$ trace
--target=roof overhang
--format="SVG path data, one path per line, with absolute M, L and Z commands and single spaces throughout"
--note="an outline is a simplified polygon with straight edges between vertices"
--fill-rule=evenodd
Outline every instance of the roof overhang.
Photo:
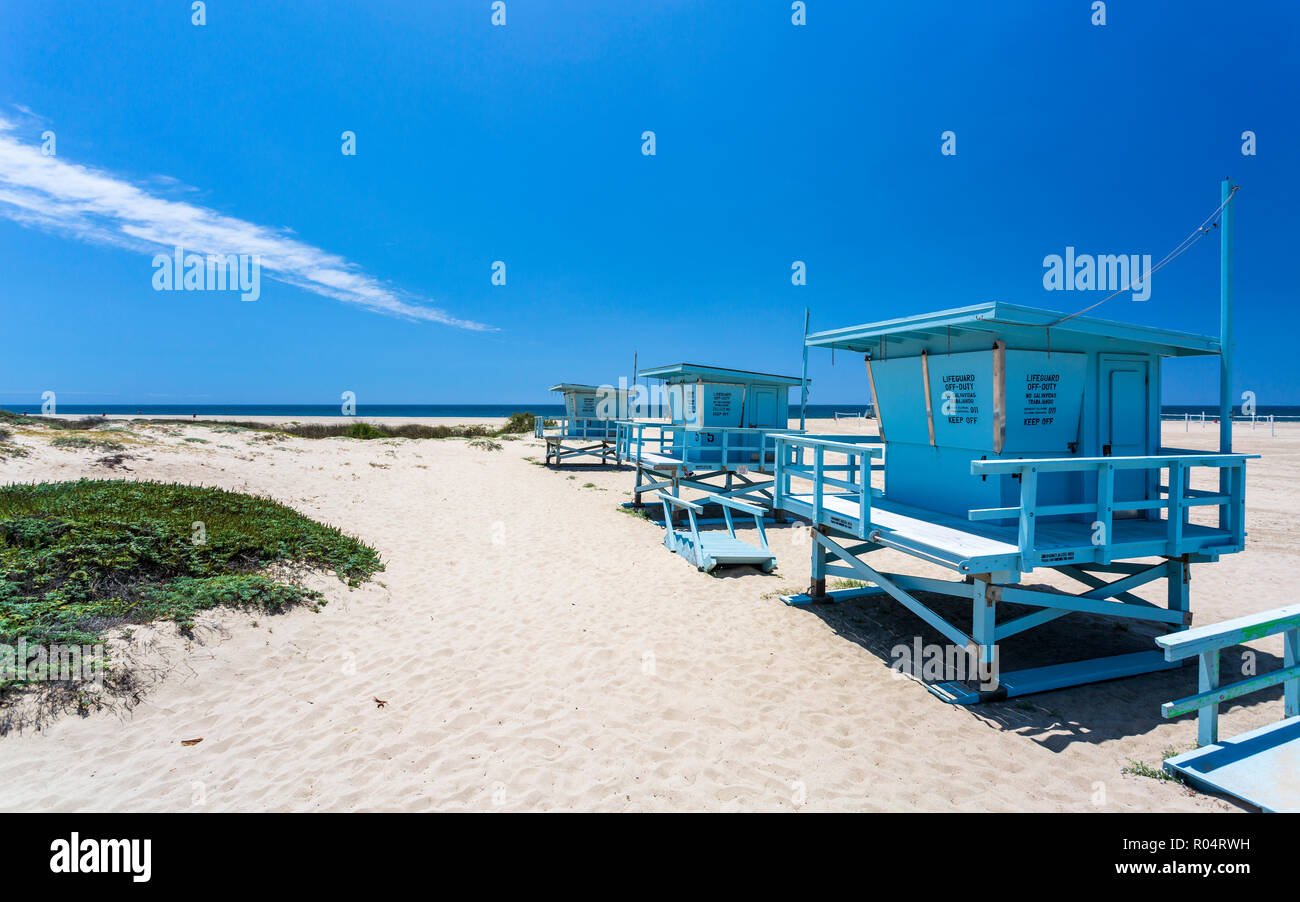
M 795 386 L 802 384 L 802 380 L 798 377 L 684 363 L 640 370 L 637 378 L 659 378 L 669 382 L 703 381 L 708 382 L 736 382 L 759 383 Z
M 600 390 L 598 386 L 582 384 L 568 383 L 561 383 L 550 387 L 549 391 L 569 393 L 567 392 L 590 392 L 594 393 Z
M 815 333 L 805 337 L 806 346 L 898 355 L 946 348 L 965 350 L 997 336 L 1017 348 L 1040 348 L 1065 351 L 1105 350 L 1153 353 L 1165 356 L 1219 355 L 1220 339 L 1208 336 L 1080 316 L 1063 319 L 1067 314 L 999 302 L 989 303 Z

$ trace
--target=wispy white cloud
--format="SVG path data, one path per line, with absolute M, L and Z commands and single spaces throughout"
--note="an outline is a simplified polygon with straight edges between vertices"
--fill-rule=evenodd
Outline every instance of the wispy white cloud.
M 477 331 L 496 331 L 492 326 L 456 317 L 421 298 L 395 289 L 344 258 L 298 240 L 286 230 L 257 225 L 198 205 L 163 197 L 104 171 L 43 155 L 38 145 L 22 144 L 14 135 L 14 124 L 0 115 L 0 215 L 27 226 L 65 234 L 83 241 L 114 245 L 150 254 L 179 247 L 201 254 L 260 254 L 263 275 L 316 294 L 386 314 Z

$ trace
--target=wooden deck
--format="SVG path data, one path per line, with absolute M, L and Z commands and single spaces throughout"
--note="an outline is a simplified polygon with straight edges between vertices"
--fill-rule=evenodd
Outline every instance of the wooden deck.
M 641 465 L 653 469 L 673 469 L 685 466 L 684 461 L 680 458 L 652 452 L 642 451 L 636 459 Z
M 846 495 L 823 496 L 823 520 L 833 529 L 903 551 L 964 573 L 982 573 L 1007 570 L 1032 571 L 1023 565 L 1017 527 L 962 520 L 952 515 L 874 498 L 870 510 L 870 522 L 864 530 L 858 497 Z M 1090 524 L 1064 520 L 1038 522 L 1034 538 L 1035 559 L 1045 566 L 1098 561 L 1102 549 L 1093 543 Z M 1116 519 L 1113 524 L 1109 543 L 1104 547 L 1110 560 L 1160 554 L 1167 542 L 1167 525 L 1164 520 Z M 1183 528 L 1184 539 L 1198 544 L 1203 552 L 1212 550 L 1216 544 L 1233 547 L 1234 539 L 1228 531 L 1187 523 Z M 812 516 L 814 499 L 812 494 L 785 494 L 785 509 L 801 516 Z

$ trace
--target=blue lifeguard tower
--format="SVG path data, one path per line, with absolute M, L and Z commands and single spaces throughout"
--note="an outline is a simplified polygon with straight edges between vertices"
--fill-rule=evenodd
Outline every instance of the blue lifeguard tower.
M 789 428 L 789 388 L 806 384 L 802 378 L 696 364 L 677 364 L 639 371 L 636 378 L 660 380 L 660 398 L 651 400 L 651 408 L 665 408 L 662 420 L 625 420 L 618 423 L 618 458 L 636 466 L 633 508 L 642 509 L 646 492 L 661 504 L 666 532 L 665 545 L 707 572 L 720 565 L 751 564 L 769 572 L 775 565 L 761 520 L 770 513 L 775 452 L 772 437 L 797 432 Z M 736 512 L 755 518 L 758 545 L 737 539 L 733 517 Z M 700 531 L 700 519 L 720 515 L 726 531 Z M 684 513 L 689 528 L 676 530 L 673 519 Z M 682 495 L 683 488 L 703 493 L 691 500 Z
M 786 601 L 794 605 L 888 594 L 970 655 L 995 678 L 944 683 L 928 687 L 949 702 L 969 704 L 1180 666 L 1161 650 L 1053 664 L 1014 672 L 997 672 L 999 643 L 1074 612 L 1161 624 L 1177 632 L 1190 626 L 1189 569 L 1244 549 L 1245 462 L 1254 455 L 1231 453 L 1231 346 L 1230 221 L 1225 213 L 1224 293 L 1221 339 L 995 302 L 807 335 L 806 346 L 861 354 L 881 434 L 846 438 L 776 435 L 774 508 L 808 519 L 813 527 L 811 587 Z M 1217 453 L 1160 447 L 1161 368 L 1163 359 L 1197 355 L 1221 356 L 1221 452 Z M 862 559 L 887 548 L 955 573 L 957 581 L 881 571 Z M 914 595 L 918 590 L 970 601 L 970 627 L 951 622 Z M 1039 568 L 1051 569 L 1085 586 L 1079 594 L 1019 586 L 1021 576 Z M 1132 589 L 1162 579 L 1168 589 L 1163 607 L 1132 594 Z M 826 577 L 852 577 L 866 586 L 827 593 Z M 1192 488 L 1194 474 L 1208 470 L 1218 477 L 1217 488 Z M 1026 605 L 1026 612 L 998 619 L 1000 605 Z M 883 477 L 883 487 L 871 487 L 873 472 Z
M 546 443 L 546 465 L 559 465 L 563 463 L 591 463 L 587 458 L 594 458 L 601 466 L 617 461 L 617 420 L 626 398 L 626 391 L 583 384 L 561 383 L 550 387 L 550 391 L 562 393 L 564 401 L 564 415 L 555 418 L 534 417 L 534 435 Z
M 881 432 L 872 438 L 777 437 L 775 508 L 807 518 L 814 526 L 811 591 L 788 600 L 796 604 L 888 593 L 960 647 L 976 647 L 983 665 L 994 663 L 999 641 L 1074 612 L 1151 621 L 1182 629 L 1191 623 L 1187 577 L 1190 565 L 1243 550 L 1245 461 L 1253 455 L 1178 451 L 1160 448 L 1161 359 L 1219 353 L 1218 339 L 998 303 L 990 303 L 809 335 L 807 345 L 861 353 Z M 947 700 L 967 704 L 1170 667 L 1158 650 L 1000 674 L 997 687 L 980 690 L 952 682 L 931 688 Z M 962 578 L 958 583 L 877 571 L 859 558 L 887 547 L 948 569 Z M 911 594 L 918 589 L 972 600 L 971 632 L 945 620 Z M 1041 567 L 1051 568 L 1088 586 L 1080 595 L 1017 587 L 1021 575 Z M 1167 607 L 1157 607 L 1131 594 L 1136 587 L 1162 578 L 1168 585 Z M 1195 468 L 1213 468 L 1224 475 L 1218 492 L 1188 487 Z M 833 573 L 868 581 L 869 587 L 826 593 L 824 580 Z M 996 608 L 1004 602 L 1033 606 L 1037 611 L 999 623 Z M 1218 507 L 1218 523 L 1191 522 L 1194 508 Z M 871 488 L 871 474 L 883 469 L 883 488 Z M 1118 577 L 1107 584 L 1096 573 Z
M 761 497 L 770 502 L 768 489 L 775 459 L 771 436 L 793 432 L 789 427 L 789 389 L 804 384 L 796 377 L 684 363 L 639 371 L 637 380 L 660 379 L 663 397 L 651 406 L 666 409 L 666 420 L 625 420 L 618 423 L 618 457 L 636 465 L 636 481 L 633 504 L 641 507 L 643 494 L 667 489 L 676 497 L 682 488 L 692 488 L 713 495 Z

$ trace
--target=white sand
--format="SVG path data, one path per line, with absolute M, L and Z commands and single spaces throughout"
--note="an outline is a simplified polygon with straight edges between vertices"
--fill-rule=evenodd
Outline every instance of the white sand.
M 947 706 L 888 668 L 887 649 L 917 632 L 917 620 L 879 598 L 818 610 L 788 608 L 773 595 L 808 584 L 808 549 L 791 529 L 772 529 L 780 575 L 738 569 L 718 579 L 699 573 L 662 547 L 660 528 L 617 511 L 633 485 L 630 470 L 551 472 L 524 460 L 543 453 L 531 436 L 490 453 L 458 441 L 252 440 L 252 435 L 190 427 L 148 430 L 125 474 L 92 464 L 98 453 L 49 448 L 44 429 L 16 436 L 32 456 L 0 461 L 0 482 L 112 477 L 185 481 L 266 494 L 376 545 L 388 565 L 377 581 L 351 592 L 331 577 L 314 580 L 332 600 L 322 611 L 258 617 L 229 611 L 205 616 L 193 642 L 166 626 L 137 631 L 142 657 L 171 668 L 132 710 L 69 716 L 0 739 L 0 808 L 8 810 L 351 810 L 500 809 L 661 810 L 1233 810 L 1233 806 L 1162 781 L 1120 773 L 1131 758 L 1158 768 L 1164 749 L 1195 744 L 1194 720 L 1161 721 L 1160 703 L 1195 690 L 1192 670 L 1083 687 L 969 709 Z M 1300 558 L 1293 513 L 1300 470 L 1300 430 L 1270 438 L 1266 430 L 1240 430 L 1238 448 L 1267 454 L 1248 468 L 1248 552 L 1193 569 L 1192 605 L 1200 624 L 1291 602 L 1286 573 Z M 1225 707 L 1221 730 L 1229 735 L 1279 718 L 1282 703 L 1271 696 Z M 1081 629 L 1066 617 L 1044 641 L 1068 646 L 1112 627 Z M 1214 432 L 1170 427 L 1166 444 L 1210 449 Z M 877 556 L 888 568 L 926 572 L 893 552 Z M 1136 626 L 1126 641 L 1149 648 L 1152 632 Z M 1258 645 L 1267 655 L 1280 655 L 1279 641 Z

